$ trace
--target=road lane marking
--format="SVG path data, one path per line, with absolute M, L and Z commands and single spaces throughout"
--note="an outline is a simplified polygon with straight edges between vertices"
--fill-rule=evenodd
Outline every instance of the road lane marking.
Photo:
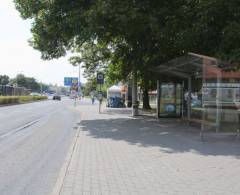
M 10 131 L 6 133 L 4 133 L 0 135 L 0 139 L 7 137 L 14 134 L 18 133 L 18 132 L 28 128 L 32 126 L 38 122 L 39 122 L 41 118 L 38 119 L 24 124 L 24 125 Z
M 47 114 L 42 115 L 36 119 L 29 122 L 25 123 L 22 125 L 16 128 L 9 130 L 7 130 L 8 132 L 0 134 L 0 140 L 7 137 L 15 134 L 19 132 L 20 131 L 24 130 L 34 125 L 40 121 L 42 119 L 54 114 L 60 110 L 62 108 L 57 108 L 56 110 L 48 112 Z

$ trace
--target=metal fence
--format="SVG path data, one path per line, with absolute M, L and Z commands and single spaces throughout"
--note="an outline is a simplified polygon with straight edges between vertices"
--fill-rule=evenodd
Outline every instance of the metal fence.
M 29 90 L 23 87 L 16 87 L 4 85 L 0 85 L 0 96 L 20 96 L 27 95 L 29 94 Z

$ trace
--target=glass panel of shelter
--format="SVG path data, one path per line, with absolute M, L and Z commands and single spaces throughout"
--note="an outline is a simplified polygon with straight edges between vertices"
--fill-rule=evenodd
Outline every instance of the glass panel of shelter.
M 240 73 L 239 64 L 227 64 L 215 58 L 210 57 L 197 54 L 190 53 L 186 56 L 181 57 L 182 61 L 178 58 L 170 61 L 166 64 L 160 65 L 157 70 L 160 72 L 165 73 L 165 78 L 171 75 L 179 78 L 181 84 L 177 85 L 171 82 L 167 81 L 164 83 L 159 83 L 159 105 L 158 113 L 159 117 L 177 117 L 181 116 L 190 121 L 196 122 L 201 124 L 201 131 L 208 129 L 213 129 L 217 132 L 221 131 L 226 132 L 235 132 L 240 130 Z M 174 68 L 168 68 L 168 66 Z
M 202 87 L 203 95 L 203 102 L 204 120 L 207 121 L 214 122 L 216 127 L 216 131 L 227 132 L 233 132 L 239 131 L 240 119 L 240 74 L 239 70 L 231 69 L 231 65 L 226 65 L 221 68 L 218 66 L 210 66 L 208 61 L 206 59 L 203 64 L 203 89 Z
M 182 85 L 177 83 L 161 83 L 160 86 L 160 117 L 181 117 L 182 111 Z

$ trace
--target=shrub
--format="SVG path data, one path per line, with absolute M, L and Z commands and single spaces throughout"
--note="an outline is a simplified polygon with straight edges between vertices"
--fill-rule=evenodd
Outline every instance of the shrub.
M 48 98 L 45 96 L 0 96 L 0 105 L 9 104 L 24 103 L 29 102 L 42 100 L 46 100 Z
M 0 96 L 0 104 L 6 104 L 19 103 L 19 101 L 18 97 L 14 96 Z
M 25 102 L 37 101 L 41 100 L 45 100 L 48 98 L 45 96 L 19 96 L 19 101 L 24 103 Z

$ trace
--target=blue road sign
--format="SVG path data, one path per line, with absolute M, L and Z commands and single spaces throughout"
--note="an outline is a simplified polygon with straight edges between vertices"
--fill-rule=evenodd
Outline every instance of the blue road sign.
M 64 77 L 64 86 L 70 86 L 70 87 L 74 85 L 78 85 L 78 78 L 76 77 Z
M 99 72 L 98 74 L 97 72 L 97 84 L 104 84 L 104 74 Z

